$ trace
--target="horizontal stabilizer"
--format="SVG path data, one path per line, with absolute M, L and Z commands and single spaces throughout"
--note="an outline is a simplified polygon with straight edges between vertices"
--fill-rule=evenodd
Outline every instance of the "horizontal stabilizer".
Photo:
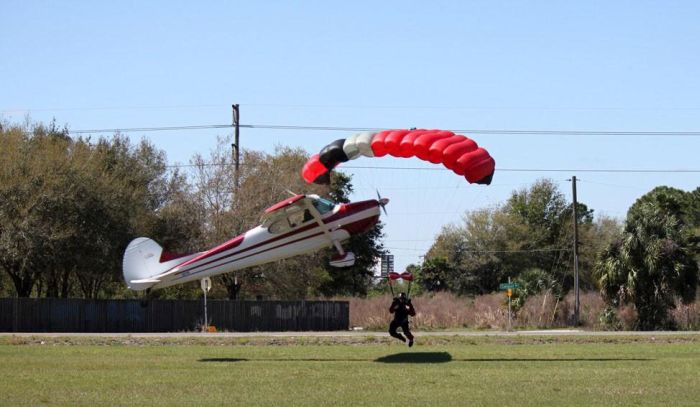
M 154 284 L 160 282 L 160 280 L 156 279 L 143 279 L 139 280 L 130 280 L 130 283 L 135 284 Z
M 136 290 L 145 290 L 160 282 L 161 281 L 157 279 L 148 278 L 144 279 L 134 280 L 129 280 L 127 284 L 129 288 Z
M 150 238 L 140 237 L 130 242 L 126 249 L 123 260 L 123 275 L 128 287 L 133 290 L 145 290 L 165 280 L 162 275 L 190 259 L 195 257 L 198 253 L 191 254 L 184 256 L 174 257 L 164 252 L 161 246 Z

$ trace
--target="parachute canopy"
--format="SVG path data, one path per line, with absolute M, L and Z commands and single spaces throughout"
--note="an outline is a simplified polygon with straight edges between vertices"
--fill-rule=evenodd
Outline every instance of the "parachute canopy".
M 362 156 L 373 157 L 381 157 L 387 155 L 406 158 L 415 157 L 436 164 L 440 163 L 457 174 L 466 178 L 469 183 L 490 184 L 495 170 L 495 161 L 485 149 L 479 147 L 473 140 L 450 131 L 439 130 L 414 129 L 410 130 L 401 129 L 376 132 L 362 132 L 345 139 L 335 140 L 323 148 L 319 153 L 312 156 L 304 165 L 302 175 L 307 182 L 327 185 L 330 181 L 330 173 L 339 164 Z

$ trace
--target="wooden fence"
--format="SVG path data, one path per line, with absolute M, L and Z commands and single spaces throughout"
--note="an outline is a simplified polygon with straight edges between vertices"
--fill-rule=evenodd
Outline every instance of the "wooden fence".
M 196 331 L 203 323 L 203 300 L 103 300 L 32 298 L 0 298 L 0 332 L 171 332 Z M 220 331 L 252 332 L 257 331 L 322 331 L 345 330 L 349 329 L 349 303 L 344 301 L 245 301 L 207 300 L 207 306 L 209 322 Z

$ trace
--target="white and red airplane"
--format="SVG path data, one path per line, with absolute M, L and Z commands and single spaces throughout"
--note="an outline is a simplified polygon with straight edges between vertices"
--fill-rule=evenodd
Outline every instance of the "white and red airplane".
M 123 274 L 128 287 L 135 290 L 157 289 L 197 280 L 315 251 L 334 245 L 338 252 L 329 264 L 338 267 L 349 267 L 355 263 L 355 254 L 344 250 L 341 243 L 352 235 L 366 232 L 378 222 L 380 211 L 389 201 L 385 198 L 342 204 L 337 204 L 316 195 L 296 195 L 267 208 L 263 216 L 262 224 L 226 242 L 207 251 L 186 255 L 174 255 L 163 250 L 161 246 L 150 238 L 141 237 L 133 240 L 126 249 L 123 261 Z

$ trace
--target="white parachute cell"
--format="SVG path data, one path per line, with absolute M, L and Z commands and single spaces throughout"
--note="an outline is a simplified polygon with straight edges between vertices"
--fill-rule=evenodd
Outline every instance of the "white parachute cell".
M 349 160 L 351 160 L 359 156 L 360 152 L 358 147 L 356 143 L 357 134 L 351 136 L 346 139 L 343 145 L 343 150 Z
M 371 157 L 375 157 L 372 149 L 371 144 L 372 139 L 375 134 L 374 132 L 363 132 L 357 134 L 355 138 L 354 142 L 358 149 L 360 154 L 364 156 Z

